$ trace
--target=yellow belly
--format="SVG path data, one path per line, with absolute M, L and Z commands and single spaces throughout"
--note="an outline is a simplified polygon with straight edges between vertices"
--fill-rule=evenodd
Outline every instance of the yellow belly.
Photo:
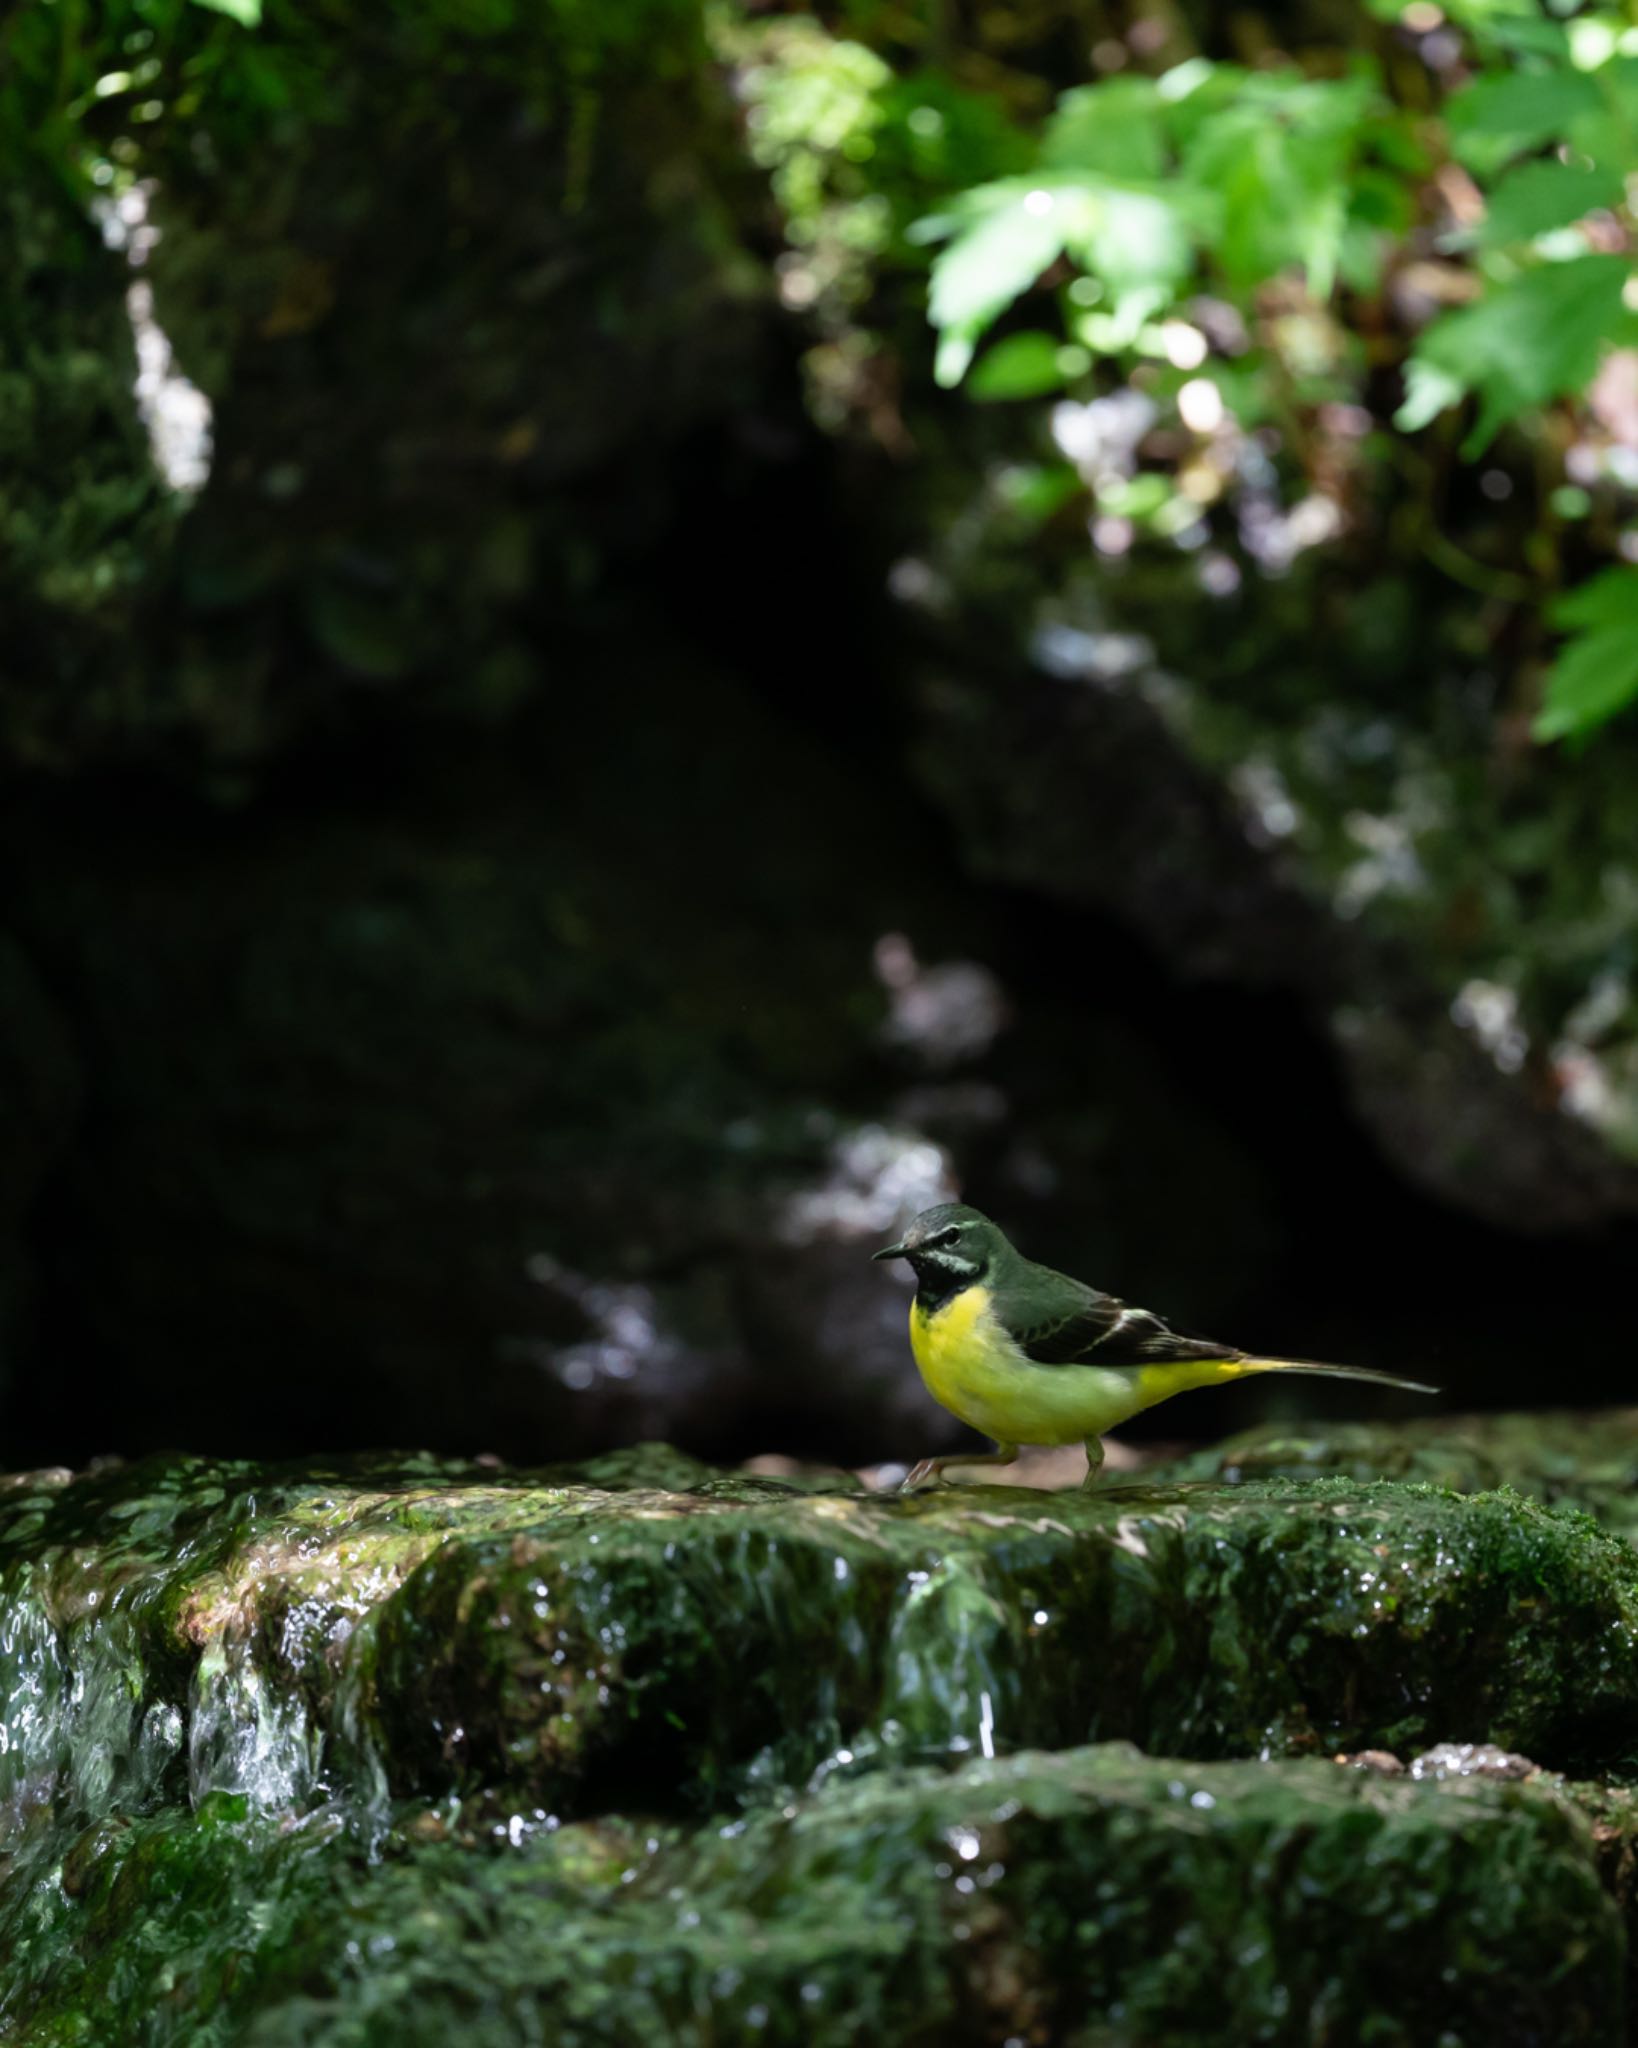
M 976 1285 L 956 1295 L 929 1316 L 913 1301 L 910 1316 L 911 1346 L 924 1383 L 940 1405 L 1003 1445 L 1065 1445 L 1099 1435 L 1173 1394 L 1240 1376 L 1251 1362 L 1211 1360 L 1123 1369 L 1075 1365 L 1040 1366 L 1027 1359 L 992 1314 L 990 1290 Z

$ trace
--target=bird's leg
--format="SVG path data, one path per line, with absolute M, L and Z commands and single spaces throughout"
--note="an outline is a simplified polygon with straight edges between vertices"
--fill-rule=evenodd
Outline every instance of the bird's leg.
M 910 1469 L 898 1490 L 902 1492 L 913 1491 L 929 1481 L 944 1483 L 943 1475 L 947 1467 L 1010 1465 L 1018 1457 L 1018 1447 L 998 1443 L 994 1452 L 987 1454 L 957 1454 L 921 1460 Z
M 1088 1462 L 1088 1469 L 1082 1484 L 1082 1490 L 1092 1490 L 1097 1486 L 1105 1454 L 1102 1438 L 1094 1434 L 1086 1440 L 1085 1446 Z

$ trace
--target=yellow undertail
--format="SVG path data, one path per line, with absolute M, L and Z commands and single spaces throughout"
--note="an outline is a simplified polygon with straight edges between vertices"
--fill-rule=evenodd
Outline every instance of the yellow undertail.
M 1147 1397 L 1142 1404 L 1143 1408 L 1175 1395 L 1199 1387 L 1223 1383 L 1242 1377 L 1273 1372 L 1288 1372 L 1359 1380 L 1425 1394 L 1436 1394 L 1439 1390 L 1431 1385 L 1368 1368 L 1347 1366 L 1316 1361 L 1263 1357 L 1240 1357 L 1177 1362 L 1141 1368 L 1138 1375 L 1139 1385 Z

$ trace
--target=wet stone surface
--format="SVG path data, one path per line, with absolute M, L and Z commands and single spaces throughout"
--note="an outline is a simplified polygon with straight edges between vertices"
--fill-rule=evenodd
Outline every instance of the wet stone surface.
M 442 1823 L 424 1814 L 384 1841 L 375 1864 L 322 1817 L 282 1834 L 216 1808 L 194 1821 L 173 1812 L 89 1837 L 71 1853 L 63 1896 L 42 1907 L 27 1933 L 41 1947 L 79 1923 L 88 1966 L 74 2007 L 48 1982 L 21 2039 L 72 2039 L 70 2015 L 95 1997 L 143 2042 L 243 2040 L 261 2048 L 335 2048 L 359 2042 L 849 2042 L 1465 2039 L 1603 2041 L 1618 2024 L 1622 1943 L 1618 1913 L 1597 1885 L 1585 1822 L 1551 1792 L 1486 1782 L 1381 1784 L 1322 1763 L 1189 1765 L 1151 1759 L 1117 1745 L 834 1782 L 804 1800 L 694 1830 L 628 1819 L 545 1826 L 522 1815 L 487 1843 L 438 1838 Z
M 132 2043 L 615 2040 L 1154 2040 L 1369 2040 L 1391 1986 L 1401 2038 L 1617 2039 L 1632 1836 L 1615 1778 L 1638 1749 L 1638 1556 L 1584 1515 L 1511 1493 L 1333 1476 L 1115 1486 L 1089 1495 L 968 1487 L 905 1498 L 864 1495 L 852 1481 L 727 1475 L 657 1445 L 575 1467 L 522 1472 L 413 1457 L 285 1467 L 165 1459 L 86 1476 L 22 1474 L 0 1489 L 0 1945 L 16 1962 L 0 1989 L 0 2036 L 29 2044 L 89 2041 L 111 2007 Z M 1397 1776 L 1330 1761 L 1371 1750 L 1408 1764 Z M 1413 1763 L 1486 1756 L 1515 1772 Z
M 1260 1482 L 1271 1478 L 1333 1476 L 1416 1480 L 1468 1494 L 1506 1486 L 1548 1504 L 1580 1507 L 1616 1534 L 1638 1538 L 1638 1409 L 1431 1417 L 1387 1426 L 1364 1423 L 1273 1425 L 1250 1430 L 1160 1467 L 1150 1476 L 1163 1481 Z

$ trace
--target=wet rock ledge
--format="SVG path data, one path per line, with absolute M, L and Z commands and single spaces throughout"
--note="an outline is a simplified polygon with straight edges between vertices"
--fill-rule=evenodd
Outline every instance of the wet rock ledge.
M 1638 1755 L 1638 1551 L 1577 1506 L 1574 1448 L 1558 1425 L 1551 1502 L 1509 1487 L 1535 1438 L 1522 1423 L 1511 1437 L 1377 1438 L 1378 1471 L 1442 1456 L 1444 1481 L 1368 1478 L 1311 1450 L 1082 1495 L 971 1487 L 907 1499 L 866 1495 L 850 1479 L 774 1480 L 717 1472 L 662 1447 L 532 1473 L 406 1457 L 275 1467 L 174 1458 L 85 1475 L 19 1474 L 0 1495 L 0 2038 L 17 2043 L 225 2044 L 811 2042 L 1622 2041 L 1638 1806 L 1623 1784 Z M 1584 1422 L 1593 1509 L 1620 1498 L 1609 1428 Z

